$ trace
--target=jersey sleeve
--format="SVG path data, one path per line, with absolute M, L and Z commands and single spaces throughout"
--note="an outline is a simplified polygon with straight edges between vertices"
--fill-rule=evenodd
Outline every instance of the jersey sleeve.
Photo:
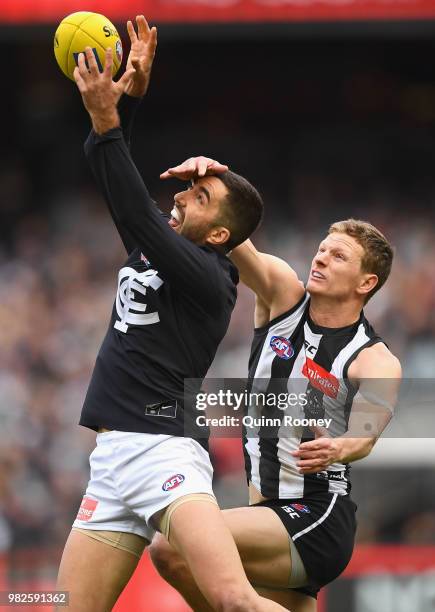
M 132 97 L 126 94 L 123 94 L 119 102 L 118 107 L 119 114 L 121 122 L 121 125 L 125 141 L 130 150 L 132 131 L 135 117 L 138 109 L 142 102 L 143 98 Z
M 115 128 L 102 135 L 98 135 L 92 130 L 85 144 L 85 152 L 98 185 L 108 204 L 122 237 L 127 239 L 126 250 L 140 247 L 158 270 L 160 274 L 181 292 L 187 295 L 205 308 L 214 310 L 220 302 L 217 298 L 223 282 L 223 274 L 215 258 L 199 247 L 174 231 L 160 212 L 150 195 L 133 161 L 120 128 Z
M 118 107 L 123 135 L 127 145 L 130 149 L 133 125 L 136 113 L 143 99 L 126 95 L 125 93 L 121 98 Z M 126 250 L 129 255 L 132 252 L 136 246 L 133 238 L 126 227 L 122 225 L 110 201 L 106 199 L 108 205 L 109 211 Z

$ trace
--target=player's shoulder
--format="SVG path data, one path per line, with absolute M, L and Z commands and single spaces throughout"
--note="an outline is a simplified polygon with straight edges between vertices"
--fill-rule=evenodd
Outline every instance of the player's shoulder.
M 220 277 L 225 277 L 229 272 L 231 277 L 236 276 L 238 281 L 238 273 L 236 267 L 226 254 L 208 245 L 196 245 L 197 247 L 195 252 L 195 256 L 203 261 L 204 265 L 204 271 L 207 275 L 211 272 L 217 273 Z
M 352 375 L 357 378 L 401 378 L 402 374 L 402 368 L 399 360 L 382 341 L 376 343 L 361 350 L 352 365 Z

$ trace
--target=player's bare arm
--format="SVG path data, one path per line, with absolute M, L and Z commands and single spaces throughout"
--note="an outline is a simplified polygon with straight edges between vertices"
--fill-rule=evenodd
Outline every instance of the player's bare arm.
M 307 474 L 319 472 L 325 470 L 334 463 L 349 463 L 363 458 L 369 455 L 379 437 L 391 418 L 393 409 L 397 399 L 402 374 L 400 362 L 383 343 L 378 343 L 361 351 L 349 369 L 348 375 L 351 382 L 359 387 L 359 393 L 354 402 L 349 420 L 349 424 L 347 433 L 337 438 L 333 438 L 323 435 L 314 440 L 301 444 L 298 450 L 291 453 L 300 459 L 297 464 L 301 472 Z M 366 437 L 362 435 L 369 426 L 374 435 Z
M 283 260 L 275 256 L 259 252 L 249 239 L 231 251 L 230 258 L 239 270 L 241 280 L 254 291 L 257 297 L 255 321 L 257 326 L 261 326 L 290 309 L 304 296 L 304 288 L 293 269 Z M 175 178 L 182 180 L 190 180 L 207 175 L 217 175 L 227 170 L 228 166 L 221 164 L 213 159 L 202 156 L 190 158 L 178 166 L 169 169 L 160 175 L 162 179 Z
M 257 295 L 256 304 L 255 323 L 257 327 L 264 325 L 273 319 L 287 311 L 300 301 L 305 292 L 303 285 L 299 280 L 294 270 L 283 260 L 275 256 L 257 251 L 250 239 L 232 251 L 230 257 L 239 270 L 241 280 Z

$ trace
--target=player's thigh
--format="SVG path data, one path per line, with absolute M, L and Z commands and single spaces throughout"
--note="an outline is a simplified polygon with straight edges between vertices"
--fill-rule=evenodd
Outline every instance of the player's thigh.
M 223 511 L 224 519 L 230 530 L 235 541 L 247 575 L 252 584 L 262 586 L 284 588 L 289 585 L 291 572 L 291 558 L 289 536 L 282 522 L 274 511 L 266 507 L 243 507 Z
M 286 609 L 292 612 L 317 612 L 317 602 L 314 598 L 295 591 L 287 590 L 278 590 L 261 588 L 257 588 L 258 593 L 264 597 L 278 603 Z
M 105 612 L 111 610 L 117 599 L 133 573 L 139 560 L 138 556 L 95 539 L 73 529 L 68 537 L 61 560 L 56 589 L 69 592 L 69 604 L 66 609 L 76 612 Z M 63 606 L 58 610 L 65 610 Z
M 213 503 L 187 500 L 184 504 L 179 505 L 171 516 L 169 542 L 186 561 L 198 586 L 211 605 L 220 604 L 223 597 L 230 598 L 232 593 L 236 597 L 243 595 L 247 602 L 256 598 L 255 590 L 250 586 L 245 573 L 234 541 L 217 504 Z

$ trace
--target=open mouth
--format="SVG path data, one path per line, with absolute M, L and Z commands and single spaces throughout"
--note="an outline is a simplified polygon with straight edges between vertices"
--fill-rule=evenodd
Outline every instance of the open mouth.
M 311 271 L 311 278 L 318 280 L 326 280 L 326 277 L 322 274 L 316 270 L 312 270 L 314 271 Z
M 169 222 L 168 221 L 169 225 L 173 228 L 176 228 L 180 226 L 183 220 L 180 212 L 175 205 L 171 212 L 171 216 Z

